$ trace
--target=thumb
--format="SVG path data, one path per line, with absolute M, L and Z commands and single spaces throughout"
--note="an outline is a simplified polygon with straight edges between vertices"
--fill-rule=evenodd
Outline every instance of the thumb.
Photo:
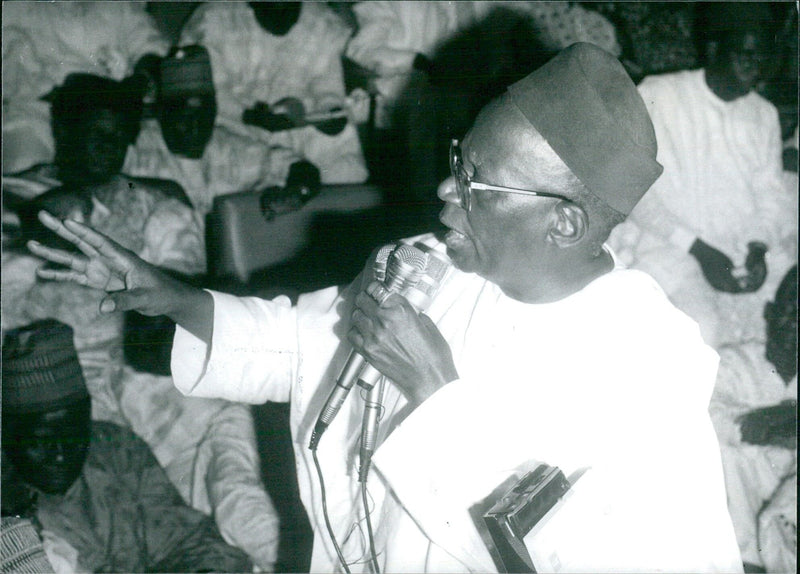
M 117 311 L 137 310 L 137 298 L 131 292 L 124 290 L 108 294 L 101 302 L 100 307 L 101 313 L 108 314 Z
M 117 306 L 113 296 L 106 296 L 101 301 L 99 309 L 102 314 L 109 314 L 113 312 L 117 309 Z

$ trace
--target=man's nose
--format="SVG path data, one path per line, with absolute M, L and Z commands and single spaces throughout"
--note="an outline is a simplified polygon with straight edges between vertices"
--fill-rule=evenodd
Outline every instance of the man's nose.
M 440 183 L 437 190 L 438 197 L 443 201 L 457 205 L 460 205 L 454 176 L 450 176 Z

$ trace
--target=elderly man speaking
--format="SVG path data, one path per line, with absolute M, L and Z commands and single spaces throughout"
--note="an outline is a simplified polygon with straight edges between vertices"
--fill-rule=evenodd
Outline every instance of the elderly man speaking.
M 178 323 L 171 364 L 176 385 L 187 394 L 251 402 L 288 401 L 302 499 L 315 532 L 311 571 L 422 572 L 492 571 L 496 568 L 469 511 L 518 468 L 537 460 L 590 483 L 569 527 L 550 537 L 538 571 L 735 572 L 743 569 L 728 513 L 718 446 L 707 410 L 719 357 L 702 341 L 697 324 L 673 307 L 650 276 L 619 266 L 604 241 L 661 173 L 652 123 L 634 85 L 616 59 L 593 45 L 576 43 L 487 105 L 463 140 L 451 142 L 451 175 L 437 191 L 445 204 L 440 217 L 449 230 L 442 242 L 425 235 L 376 252 L 362 274 L 346 289 L 331 288 L 301 296 L 294 306 L 288 298 L 239 298 L 178 283 L 80 223 L 40 214 L 47 227 L 79 246 L 83 257 L 30 243 L 31 251 L 68 269 L 39 271 L 41 278 L 90 284 L 108 293 L 100 307 L 105 313 L 134 308 L 148 314 L 166 314 Z M 346 375 L 361 357 L 384 377 Z M 444 260 L 444 250 L 454 265 L 444 275 L 414 259 Z

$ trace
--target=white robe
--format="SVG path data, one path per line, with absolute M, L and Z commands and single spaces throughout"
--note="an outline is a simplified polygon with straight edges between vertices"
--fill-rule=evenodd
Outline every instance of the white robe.
M 717 367 L 718 355 L 701 341 L 696 324 L 669 304 L 658 286 L 643 273 L 617 268 L 569 297 L 551 304 L 527 305 L 508 298 L 495 285 L 475 275 L 453 270 L 427 312 L 451 347 L 460 378 L 446 385 L 410 414 L 403 411 L 406 401 L 390 383 L 386 388 L 380 435 L 368 486 L 378 560 L 383 572 L 492 571 L 496 569 L 470 518 L 468 508 L 488 494 L 522 464 L 535 459 L 560 467 L 566 475 L 591 466 L 602 493 L 564 542 L 578 551 L 552 549 L 564 571 L 741 572 L 741 561 L 727 510 L 719 449 L 707 409 Z M 171 367 L 178 388 L 186 393 L 250 402 L 291 401 L 291 423 L 301 496 L 315 532 L 311 571 L 328 572 L 341 570 L 324 524 L 319 482 L 308 445 L 312 427 L 351 348 L 344 342 L 354 291 L 332 288 L 302 296 L 294 308 L 284 296 L 271 301 L 214 293 L 213 339 L 210 348 L 184 330 L 176 330 Z M 317 451 L 327 492 L 327 506 L 334 533 L 353 571 L 368 571 L 366 536 L 357 472 L 363 398 L 356 388 L 322 438 Z M 557 563 L 539 565 L 540 571 L 560 571 Z
M 206 2 L 197 8 L 181 30 L 181 44 L 199 43 L 209 51 L 218 106 L 217 124 L 264 142 L 271 146 L 277 145 L 294 150 L 319 168 L 323 183 L 361 183 L 369 177 L 355 125 L 350 122 L 341 133 L 334 136 L 327 135 L 310 126 L 272 133 L 257 127 L 242 124 L 242 112 L 259 101 L 272 105 L 282 98 L 293 97 L 301 100 L 307 113 L 327 111 L 333 106 L 344 107 L 345 88 L 341 57 L 350 31 L 338 17 L 322 3 L 304 2 L 297 22 L 285 36 L 274 36 L 261 28 L 246 2 Z
M 291 164 L 301 158 L 293 149 L 278 145 L 267 145 L 262 141 L 236 133 L 223 126 L 216 126 L 201 158 L 193 159 L 179 156 L 171 152 L 164 141 L 160 126 L 156 120 L 145 120 L 135 145 L 129 147 L 123 168 L 125 174 L 142 177 L 154 177 L 176 181 L 184 188 L 193 206 L 203 217 L 211 211 L 215 197 L 237 192 L 263 189 L 267 187 L 284 185 Z
M 759 549 L 757 524 L 759 511 L 773 495 L 784 477 L 796 471 L 796 452 L 776 446 L 760 446 L 741 442 L 739 417 L 752 409 L 774 405 L 786 400 L 797 400 L 797 376 L 786 384 L 765 357 L 765 344 L 763 340 L 754 340 L 743 344 L 726 346 L 720 349 L 720 368 L 709 411 L 719 438 L 728 495 L 728 505 L 744 561 L 758 565 L 775 562 L 774 556 L 763 556 L 770 548 Z
M 652 275 L 676 305 L 698 321 L 706 341 L 715 347 L 723 343 L 761 336 L 765 328 L 762 315 L 763 305 L 772 295 L 786 272 L 797 260 L 797 191 L 783 184 L 780 129 L 777 111 L 773 105 L 754 92 L 730 102 L 721 101 L 706 85 L 704 69 L 646 77 L 638 87 L 652 119 L 658 143 L 657 157 L 665 171 L 630 214 L 629 220 L 615 229 L 609 242 L 627 264 Z M 748 241 L 761 241 L 768 246 L 768 278 L 756 293 L 731 295 L 714 290 L 705 279 L 696 260 L 687 252 L 697 237 L 726 254 L 739 266 L 744 263 Z
M 68 74 L 77 72 L 90 73 L 119 80 L 132 73 L 135 63 L 146 53 L 165 55 L 170 42 L 161 34 L 148 13 L 144 2 L 27 2 L 2 2 L 3 92 L 3 173 L 15 173 L 39 163 L 51 161 L 54 153 L 54 145 L 50 128 L 50 105 L 39 99 L 62 83 Z

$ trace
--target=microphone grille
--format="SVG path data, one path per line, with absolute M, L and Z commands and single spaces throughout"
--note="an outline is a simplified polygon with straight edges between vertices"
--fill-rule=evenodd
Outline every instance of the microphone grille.
M 375 281 L 384 282 L 386 275 L 386 270 L 389 257 L 396 246 L 395 244 L 386 244 L 380 248 L 376 256 L 373 266 Z
M 385 283 L 387 288 L 394 291 L 398 291 L 408 285 L 412 285 L 416 283 L 423 272 L 427 264 L 427 255 L 420 250 L 412 246 L 403 244 L 398 247 L 394 250 L 389 258 L 386 271 L 386 278 Z

